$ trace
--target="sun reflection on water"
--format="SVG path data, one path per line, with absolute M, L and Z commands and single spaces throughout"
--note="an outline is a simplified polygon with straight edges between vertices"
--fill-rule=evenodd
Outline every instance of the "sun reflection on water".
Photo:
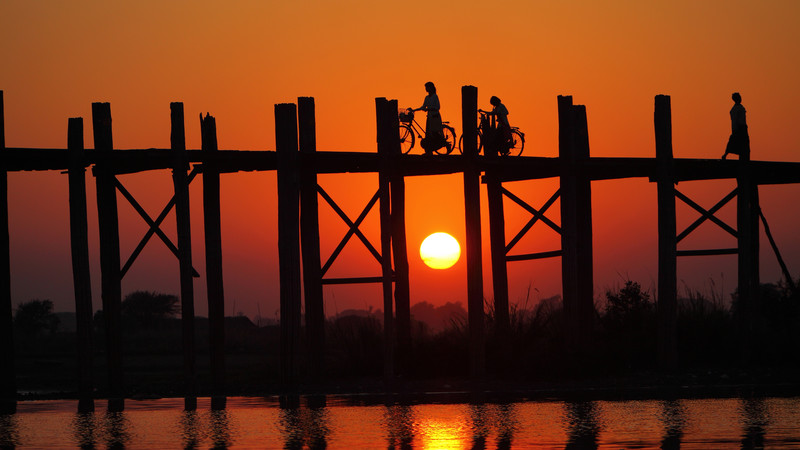
M 446 450 L 467 448 L 469 440 L 469 429 L 465 425 L 463 417 L 443 418 L 426 418 L 421 420 L 417 423 L 416 432 L 419 442 L 419 448 L 427 449 Z
M 47 448 L 57 447 L 104 448 L 327 448 L 452 449 L 475 448 L 676 448 L 700 446 L 722 448 L 794 446 L 800 441 L 800 397 L 790 398 L 707 399 L 630 401 L 528 401 L 508 403 L 382 405 L 306 404 L 283 408 L 267 399 L 231 399 L 225 411 L 210 410 L 208 401 L 201 401 L 197 411 L 183 411 L 180 403 L 163 400 L 132 402 L 124 412 L 109 413 L 100 408 L 94 413 L 76 413 L 77 402 L 21 402 L 15 415 L 0 415 L 0 447 Z

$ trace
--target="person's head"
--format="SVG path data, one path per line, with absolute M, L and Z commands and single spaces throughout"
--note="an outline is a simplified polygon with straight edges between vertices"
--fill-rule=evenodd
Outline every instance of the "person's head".
M 432 95 L 432 94 L 436 94 L 436 89 L 434 83 L 429 81 L 425 83 L 425 88 L 426 92 L 427 92 Z
M 501 104 L 501 100 L 496 96 L 492 96 L 490 99 L 490 104 L 491 104 L 496 107 L 497 106 L 500 104 Z
M 734 92 L 732 95 L 732 100 L 737 104 L 742 102 L 742 100 L 741 96 L 738 92 Z

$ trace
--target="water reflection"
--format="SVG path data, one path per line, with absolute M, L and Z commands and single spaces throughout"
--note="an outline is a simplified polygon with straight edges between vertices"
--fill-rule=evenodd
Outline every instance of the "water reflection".
M 124 412 L 75 413 L 75 401 L 21 402 L 17 414 L 0 415 L 0 448 L 184 448 L 188 449 L 241 447 L 246 448 L 366 448 L 385 447 L 390 449 L 435 448 L 641 448 L 677 449 L 683 447 L 728 448 L 758 448 L 796 445 L 800 440 L 800 398 L 764 399 L 715 399 L 571 402 L 549 401 L 500 404 L 450 404 L 362 405 L 314 403 L 304 399 L 298 407 L 280 409 L 275 399 L 233 398 L 227 410 L 211 411 L 209 399 L 196 411 L 184 411 L 179 401 L 168 399 L 138 402 Z
M 200 442 L 200 427 L 198 423 L 198 413 L 194 410 L 184 410 L 182 413 L 180 423 L 182 432 L 184 448 L 188 450 L 197 448 Z
M 387 425 L 388 445 L 388 449 L 392 450 L 401 449 L 405 450 L 413 448 L 414 429 L 414 419 L 412 407 L 405 405 L 392 405 L 386 407 L 384 413 L 384 421 Z
M 123 449 L 125 445 L 131 438 L 131 433 L 129 423 L 124 412 L 109 412 L 111 411 L 105 413 L 105 424 L 104 422 L 106 447 L 110 449 Z
M 470 414 L 472 425 L 472 449 L 485 449 L 487 436 L 489 435 L 489 424 L 487 409 L 487 405 L 483 404 L 472 404 L 470 407 Z
M 20 444 L 19 428 L 17 415 L 13 414 L 0 414 L 0 448 L 14 448 Z
M 210 416 L 210 435 L 212 442 L 212 448 L 217 449 L 224 449 L 229 447 L 232 443 L 229 414 L 227 410 L 212 410 L 209 412 Z
M 501 404 L 496 406 L 498 411 L 497 426 L 498 431 L 497 444 L 497 449 L 510 449 L 511 447 L 513 437 L 518 425 L 518 421 L 516 415 L 516 410 L 513 404 Z
M 769 414 L 767 405 L 763 399 L 742 399 L 740 402 L 740 416 L 742 417 L 743 433 L 741 441 L 741 449 L 749 449 L 764 448 L 765 430 L 769 421 Z
M 664 426 L 664 434 L 661 443 L 661 448 L 667 450 L 680 449 L 681 440 L 683 435 L 683 430 L 686 424 L 686 413 L 685 408 L 680 401 L 672 400 L 661 402 L 661 414 L 660 418 Z
M 472 426 L 472 449 L 483 449 L 487 448 L 487 441 L 491 434 L 493 429 L 496 433 L 496 447 L 499 449 L 507 449 L 511 447 L 515 430 L 518 424 L 513 404 L 472 404 L 470 407 L 470 415 Z
M 97 425 L 95 422 L 95 416 L 93 412 L 82 412 L 76 414 L 73 419 L 72 426 L 73 432 L 77 445 L 82 449 L 93 449 L 95 446 L 97 438 L 96 433 Z
M 567 402 L 564 406 L 566 412 L 568 439 L 565 449 L 594 449 L 598 448 L 598 436 L 600 431 L 600 427 L 598 418 L 599 414 L 598 408 L 595 402 Z
M 282 428 L 282 432 L 284 436 L 285 448 L 290 449 L 300 449 L 304 448 L 317 449 L 322 449 L 327 447 L 327 438 L 330 431 L 328 423 L 328 413 L 326 407 L 315 407 L 311 408 L 290 408 L 282 409 L 280 415 L 280 421 Z

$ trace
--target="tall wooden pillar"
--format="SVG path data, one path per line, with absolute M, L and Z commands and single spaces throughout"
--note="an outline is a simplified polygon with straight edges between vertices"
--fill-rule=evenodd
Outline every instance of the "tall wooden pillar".
M 197 406 L 197 400 L 195 340 L 195 320 L 190 215 L 188 168 L 185 140 L 184 109 L 182 102 L 174 102 L 170 104 L 171 120 L 171 148 L 174 160 L 172 172 L 175 200 L 175 204 L 181 300 L 181 313 L 183 356 L 183 371 L 185 410 L 195 410 Z
M 77 347 L 79 412 L 93 412 L 94 408 L 93 387 L 93 314 L 89 258 L 88 230 L 84 148 L 83 118 L 69 118 L 68 123 L 68 150 L 70 154 L 70 164 L 68 172 L 71 248 L 74 292 L 75 300 Z
M 391 227 L 391 250 L 394 266 L 394 293 L 397 345 L 397 357 L 399 364 L 399 369 L 402 374 L 407 374 L 412 363 L 411 346 L 410 282 L 409 277 L 409 268 L 406 233 L 405 204 L 405 179 L 403 173 L 396 170 L 392 170 L 389 177 L 390 189 Z M 397 135 L 399 124 L 397 100 L 389 100 L 386 104 L 386 124 L 388 133 L 394 132 L 393 136 Z M 399 161 L 402 155 L 399 139 L 392 139 L 385 143 L 385 149 L 389 161 Z M 391 163 L 392 168 L 398 163 Z
M 309 345 L 311 376 L 317 382 L 323 374 L 324 368 L 325 318 L 321 268 L 317 181 L 317 174 L 314 166 L 303 164 L 300 171 L 300 216 L 301 242 L 306 333 Z M 298 104 L 299 150 L 302 155 L 312 156 L 316 151 L 315 104 L 313 97 L 299 97 Z
M 672 142 L 671 115 L 671 106 L 670 97 L 665 95 L 656 95 L 655 100 L 654 123 L 655 128 L 657 200 L 658 206 L 658 291 L 657 306 L 658 328 L 658 360 L 661 367 L 667 369 L 674 368 L 677 364 L 677 240 L 676 229 L 675 176 Z
M 291 392 L 296 388 L 297 368 L 297 360 L 299 348 L 301 317 L 301 299 L 299 214 L 299 183 L 297 159 L 298 155 L 298 139 L 297 108 L 295 104 L 277 104 L 275 108 L 275 126 L 276 134 L 278 202 L 278 236 L 279 258 L 280 298 L 281 359 L 280 378 L 284 390 Z
M 395 370 L 395 327 L 392 282 L 393 275 L 391 250 L 392 242 L 390 185 L 392 174 L 391 154 L 398 130 L 392 127 L 393 122 L 391 116 L 397 112 L 396 103 L 393 104 L 384 98 L 376 98 L 376 112 L 378 152 L 381 156 L 381 161 L 379 173 L 379 205 L 381 252 L 382 280 L 384 312 L 384 380 L 387 387 L 393 386 Z
M 16 380 L 13 335 L 13 314 L 10 285 L 10 257 L 8 215 L 7 172 L 4 163 L 0 168 L 0 368 L 0 413 L 12 413 L 16 411 Z M 0 89 L 0 151 L 5 151 L 4 122 L 4 114 L 3 91 Z
M 220 171 L 215 158 L 218 149 L 215 117 L 206 114 L 205 118 L 200 115 L 202 141 L 201 148 L 204 154 L 203 165 L 203 192 L 207 290 L 209 323 L 211 378 L 212 410 L 224 409 L 226 404 L 225 383 L 224 317 L 224 295 L 222 269 L 221 225 L 220 204 Z
M 743 341 L 743 358 L 746 363 L 752 357 L 753 347 L 752 342 L 755 330 L 754 324 L 758 322 L 760 314 L 759 301 L 760 292 L 759 261 L 759 209 L 758 186 L 754 180 L 751 171 L 749 146 L 745 152 L 739 156 L 739 173 L 737 177 L 738 191 L 737 202 L 738 260 L 738 319 Z
M 477 139 L 477 127 L 476 123 L 478 90 L 473 86 L 462 86 L 463 157 L 465 158 L 464 181 L 467 275 L 470 361 L 470 374 L 473 379 L 481 379 L 485 373 L 485 345 L 481 237 L 480 196 L 480 169 L 477 163 L 478 156 Z
M 501 174 L 503 169 L 496 166 L 487 169 L 486 174 L 487 202 L 488 201 L 490 244 L 492 275 L 496 332 L 501 341 L 500 346 L 505 347 L 505 340 L 510 328 L 508 282 L 506 252 L 504 212 Z M 495 145 L 484 147 L 491 157 L 499 158 L 498 147 Z
M 108 411 L 122 411 L 124 407 L 124 397 L 121 319 L 121 284 L 119 230 L 115 178 L 114 171 L 100 160 L 95 166 L 96 188 L 100 242 L 101 292 L 105 329 L 108 371 Z M 113 146 L 110 103 L 92 103 L 94 145 L 98 156 L 112 152 Z
M 585 106 L 581 105 L 572 105 L 572 96 L 558 96 L 559 124 L 559 156 L 562 165 L 561 186 L 562 244 L 562 285 L 567 341 L 575 350 L 585 350 L 591 335 L 594 312 L 593 299 L 592 231 L 591 210 L 591 181 L 580 167 L 589 159 L 588 131 Z

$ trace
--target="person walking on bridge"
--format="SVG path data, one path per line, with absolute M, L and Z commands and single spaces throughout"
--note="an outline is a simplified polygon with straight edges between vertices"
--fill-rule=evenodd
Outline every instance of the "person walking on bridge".
M 502 155 L 508 155 L 511 145 L 510 143 L 512 138 L 511 129 L 508 119 L 509 112 L 507 108 L 496 95 L 490 98 L 490 103 L 493 107 L 492 111 L 488 111 L 478 110 L 489 115 L 495 116 L 497 121 L 497 135 L 499 146 L 498 150 Z
M 427 115 L 425 134 L 425 138 L 420 142 L 427 155 L 431 154 L 436 150 L 448 144 L 445 141 L 442 120 L 440 112 L 440 104 L 434 83 L 429 81 L 425 83 L 425 89 L 428 94 L 425 98 L 421 107 L 413 110 L 416 111 L 425 111 Z
M 746 111 L 742 103 L 741 95 L 737 92 L 731 94 L 734 105 L 730 111 L 732 133 L 731 134 L 722 158 L 724 161 L 729 153 L 737 154 L 740 158 L 745 154 L 749 156 L 750 150 L 748 129 L 746 121 Z

